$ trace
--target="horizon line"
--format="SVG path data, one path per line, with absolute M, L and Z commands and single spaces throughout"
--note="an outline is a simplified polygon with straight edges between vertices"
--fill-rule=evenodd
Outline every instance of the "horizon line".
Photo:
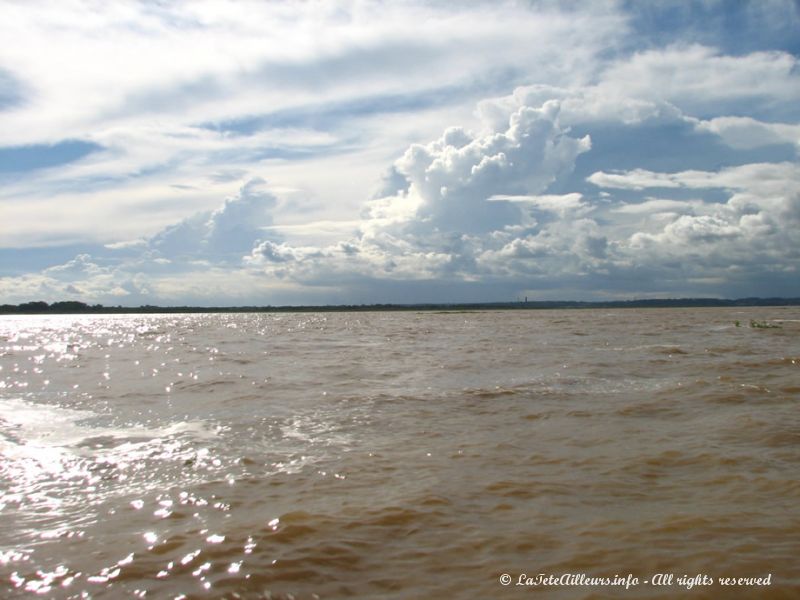
M 622 300 L 532 300 L 469 302 L 438 302 L 349 304 L 231 305 L 226 306 L 170 305 L 166 306 L 146 304 L 135 306 L 89 304 L 81 301 L 69 300 L 50 303 L 43 301 L 33 301 L 17 304 L 0 304 L 0 314 L 37 314 L 132 313 L 269 312 L 285 312 L 300 311 L 304 312 L 422 310 L 462 310 L 586 308 L 707 307 L 789 306 L 800 305 L 800 297 L 751 297 L 737 298 L 685 297 L 675 298 L 663 297 L 659 298 L 638 298 Z

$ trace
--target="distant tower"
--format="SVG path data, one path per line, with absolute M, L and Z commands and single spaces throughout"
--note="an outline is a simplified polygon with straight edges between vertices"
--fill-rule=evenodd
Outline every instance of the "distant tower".
M 528 301 L 528 299 L 526 295 L 525 297 L 525 303 L 529 302 Z

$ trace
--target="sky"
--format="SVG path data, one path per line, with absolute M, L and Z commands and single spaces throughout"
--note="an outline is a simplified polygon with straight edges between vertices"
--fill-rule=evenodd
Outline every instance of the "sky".
M 239 305 L 346 304 L 707 297 L 800 297 L 800 2 L 793 0 L 714 1 L 332 2 L 0 0 L 0 303 L 71 300 L 110 305 Z

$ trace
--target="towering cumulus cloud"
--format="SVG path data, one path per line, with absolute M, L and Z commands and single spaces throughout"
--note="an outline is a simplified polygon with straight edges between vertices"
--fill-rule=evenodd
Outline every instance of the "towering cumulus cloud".
M 473 137 L 460 128 L 449 128 L 441 138 L 427 145 L 412 145 L 396 164 L 397 171 L 405 176 L 409 183 L 409 194 L 418 196 L 419 204 L 414 216 L 418 228 L 429 231 L 456 231 L 469 234 L 490 232 L 519 222 L 519 211 L 511 205 L 487 201 L 491 196 L 499 194 L 539 194 L 559 177 L 570 172 L 578 155 L 589 150 L 591 146 L 589 135 L 577 140 L 558 124 L 559 101 L 549 101 L 540 107 L 520 106 L 504 120 L 504 129 Z
M 275 196 L 266 190 L 266 183 L 263 179 L 255 178 L 243 185 L 237 194 L 225 200 L 220 207 L 212 211 L 198 213 L 174 225 L 169 226 L 148 240 L 148 246 L 161 258 L 208 258 L 218 261 L 224 260 L 238 262 L 242 253 L 248 252 L 255 242 L 264 237 L 264 227 L 271 225 L 273 221 L 272 212 L 277 202 Z
M 559 178 L 571 173 L 578 155 L 590 150 L 590 137 L 573 138 L 558 122 L 559 101 L 549 101 L 540 106 L 517 105 L 508 109 L 504 120 L 484 121 L 484 133 L 474 135 L 458 127 L 449 128 L 437 139 L 427 144 L 413 144 L 395 163 L 391 172 L 397 190 L 395 194 L 368 202 L 359 235 L 342 244 L 325 248 L 292 248 L 267 241 L 257 246 L 247 261 L 251 266 L 262 268 L 266 274 L 280 273 L 282 277 L 294 277 L 311 284 L 325 273 L 336 273 L 337 277 L 422 279 L 441 278 L 476 279 L 481 273 L 480 258 L 488 250 L 498 248 L 535 222 L 526 204 L 537 207 L 534 197 Z M 559 198 L 551 198 L 550 210 L 574 207 L 574 197 L 565 197 L 561 208 Z M 532 200 L 528 203 L 516 202 L 521 197 Z

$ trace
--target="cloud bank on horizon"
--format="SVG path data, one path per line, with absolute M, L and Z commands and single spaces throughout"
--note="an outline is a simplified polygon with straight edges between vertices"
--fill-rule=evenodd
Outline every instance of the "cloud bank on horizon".
M 487 301 L 697 296 L 800 296 L 800 5 L 790 0 L 744 3 L 719 1 L 470 3 L 456 8 L 428 2 L 92 2 L 0 3 L 0 302 L 75 300 L 108 304 L 247 304 Z

